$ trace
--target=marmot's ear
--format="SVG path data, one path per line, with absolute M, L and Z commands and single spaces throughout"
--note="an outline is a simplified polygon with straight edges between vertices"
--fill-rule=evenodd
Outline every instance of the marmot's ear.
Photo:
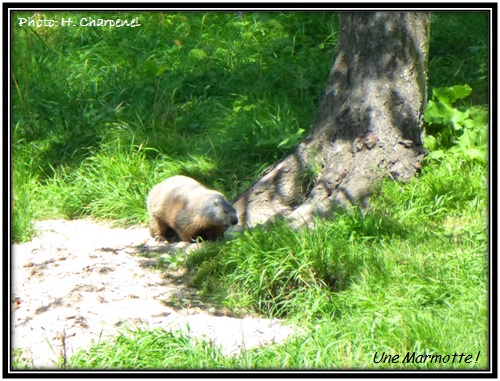
M 216 198 L 213 203 L 214 206 L 217 206 L 218 205 L 220 200 L 217 198 Z

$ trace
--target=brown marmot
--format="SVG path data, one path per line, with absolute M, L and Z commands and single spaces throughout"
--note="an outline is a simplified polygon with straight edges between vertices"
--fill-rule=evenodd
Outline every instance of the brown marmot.
M 154 186 L 148 195 L 147 204 L 150 221 L 150 234 L 154 239 L 172 241 L 179 236 L 182 241 L 188 242 L 200 237 L 204 240 L 214 241 L 220 238 L 229 226 L 238 224 L 237 212 L 221 193 L 207 188 L 192 178 L 181 176 L 173 176 Z

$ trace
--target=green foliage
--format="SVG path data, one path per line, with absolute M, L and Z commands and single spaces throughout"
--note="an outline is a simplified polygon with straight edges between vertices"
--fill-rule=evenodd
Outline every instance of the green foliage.
M 471 97 L 471 103 L 476 104 L 487 104 L 489 100 L 488 92 L 489 62 L 489 25 L 487 12 L 432 12 L 428 65 L 429 90 L 439 87 L 448 87 L 457 84 L 467 83 L 475 90 Z
M 195 340 L 183 333 L 174 333 L 161 329 L 147 331 L 139 330 L 128 330 L 122 333 L 113 344 L 106 344 L 95 346 L 87 352 L 80 351 L 67 366 L 72 369 L 139 369 L 196 369 L 219 368 L 228 368 L 235 364 L 233 360 L 223 357 L 220 350 L 209 343 Z
M 216 346 L 182 335 L 162 331 L 138 331 L 80 353 L 68 363 L 77 368 L 174 369 L 405 369 L 485 369 L 489 361 L 486 355 L 488 318 L 487 297 L 488 242 L 486 216 L 488 202 L 484 166 L 476 162 L 457 161 L 448 156 L 423 168 L 421 178 L 404 185 L 387 180 L 373 198 L 370 211 L 364 215 L 355 210 L 336 214 L 334 221 L 317 221 L 315 229 L 292 230 L 282 221 L 248 231 L 229 242 L 209 243 L 200 250 L 177 259 L 175 266 L 185 265 L 193 276 L 193 284 L 203 291 L 204 297 L 229 307 L 238 313 L 287 318 L 303 330 L 284 343 L 246 351 L 235 357 L 224 357 Z M 418 354 L 451 354 L 456 353 L 481 354 L 477 363 L 373 363 L 374 352 L 405 355 L 414 351 Z
M 315 247 L 308 247 L 309 241 L 300 241 L 301 237 L 286 229 L 284 224 L 278 223 L 267 228 L 258 228 L 251 233 L 245 233 L 239 240 L 229 243 L 222 248 L 214 245 L 209 249 L 194 254 L 189 257 L 186 264 L 196 275 L 193 280 L 194 284 L 203 289 L 206 293 L 220 300 L 232 300 L 238 304 L 230 306 L 240 308 L 275 317 L 283 317 L 298 307 L 304 295 L 314 292 L 317 282 L 324 283 L 320 276 L 315 273 L 319 270 L 323 276 L 327 275 L 319 262 L 313 263 L 314 253 L 318 253 L 326 245 L 325 241 L 315 243 Z M 270 233 L 274 235 L 277 239 L 269 240 Z M 289 305 L 292 300 L 296 302 L 294 306 Z M 225 290 L 219 295 L 217 290 Z M 323 255 L 329 255 L 330 250 Z
M 171 175 L 180 174 L 191 176 L 232 198 L 245 189 L 271 164 L 296 145 L 311 126 L 315 109 L 322 94 L 337 38 L 337 15 L 332 13 L 313 13 L 203 12 L 95 13 L 91 17 L 130 19 L 137 16 L 141 27 L 101 28 L 82 27 L 36 28 L 13 26 L 13 78 L 12 139 L 16 165 L 14 223 L 13 241 L 29 240 L 34 232 L 28 227 L 35 218 L 73 218 L 87 215 L 130 223 L 144 222 L 146 217 L 144 204 L 148 190 L 157 182 Z M 89 13 L 69 12 L 44 12 L 34 15 L 28 12 L 15 12 L 13 16 L 52 19 L 89 17 Z M 30 160 L 29 170 L 25 170 L 24 160 Z M 29 191 L 18 194 L 28 183 Z
M 426 111 L 426 144 L 431 152 L 420 178 L 405 184 L 386 181 L 372 199 L 371 211 L 363 215 L 357 210 L 337 213 L 333 221 L 317 221 L 317 228 L 292 231 L 281 221 L 249 231 L 228 242 L 207 243 L 202 250 L 160 263 L 167 268 L 187 267 L 204 297 L 240 313 L 286 318 L 301 326 L 303 333 L 280 345 L 251 350 L 233 358 L 224 357 L 218 348 L 190 337 L 161 330 L 127 332 L 112 342 L 102 342 L 66 362 L 72 368 L 171 369 L 365 368 L 427 369 L 431 368 L 482 369 L 489 363 L 483 354 L 477 364 L 373 364 L 374 351 L 396 354 L 414 350 L 422 353 L 487 352 L 487 191 L 485 163 L 487 111 L 483 105 L 488 99 L 488 19 L 481 13 L 433 13 L 429 59 L 429 81 L 434 94 Z M 75 218 L 88 215 L 129 225 L 146 221 L 145 197 L 154 184 L 171 175 L 188 174 L 232 198 L 248 187 L 266 168 L 299 143 L 311 126 L 331 66 L 338 33 L 337 15 L 328 13 L 224 12 L 92 13 L 93 18 L 139 18 L 140 28 L 12 28 L 12 96 L 13 242 L 26 241 L 34 236 L 33 220 L 45 218 Z M 17 12 L 14 17 L 76 18 L 84 14 Z M 451 86 L 467 82 L 470 86 Z
M 338 16 L 333 13 L 281 13 L 235 12 L 97 13 L 91 17 L 130 19 L 137 16 L 142 26 L 135 28 L 36 28 L 14 26 L 12 33 L 12 120 L 12 151 L 15 170 L 14 185 L 13 240 L 17 242 L 33 238 L 32 220 L 39 218 L 73 218 L 86 215 L 132 223 L 146 220 L 146 216 L 138 201 L 157 180 L 179 173 L 192 176 L 232 198 L 246 189 L 270 165 L 296 146 L 309 130 L 328 75 L 338 34 Z M 487 69 L 487 20 L 482 13 L 457 13 L 433 14 L 429 60 L 430 83 L 432 87 L 448 86 L 451 81 L 471 84 L 480 100 L 487 94 L 487 76 L 474 73 L 480 68 Z M 15 12 L 13 16 L 51 19 L 89 17 L 78 12 L 44 13 Z M 474 128 L 464 127 L 463 144 L 469 155 L 478 156 L 474 143 L 466 144 L 465 140 L 478 141 Z M 119 180 L 129 164 L 139 170 L 136 187 Z M 470 107 L 470 118 L 476 123 L 486 114 L 480 108 Z M 102 178 L 110 179 L 112 186 L 102 185 Z
M 36 232 L 32 220 L 36 212 L 36 208 L 33 202 L 33 189 L 35 189 L 37 184 L 37 178 L 32 175 L 26 175 L 26 168 L 29 168 L 30 162 L 24 163 L 17 160 L 13 165 L 13 184 L 12 193 L 12 208 L 13 212 L 12 219 L 12 229 L 11 233 L 14 240 L 30 240 Z
M 212 245 L 189 256 L 187 266 L 195 273 L 194 284 L 209 293 L 221 292 L 219 300 L 233 299 L 236 304 L 231 306 L 249 308 L 258 313 L 281 317 L 307 312 L 311 316 L 316 316 L 316 307 L 304 308 L 308 301 L 316 306 L 320 299 L 327 301 L 323 308 L 327 308 L 333 292 L 344 291 L 362 268 L 387 270 L 380 254 L 393 250 L 396 255 L 399 245 L 415 246 L 416 251 L 429 240 L 439 246 L 442 238 L 451 239 L 450 231 L 441 229 L 455 219 L 471 218 L 468 213 L 482 215 L 487 205 L 486 189 L 484 169 L 451 160 L 427 168 L 421 179 L 413 181 L 402 190 L 397 183 L 387 183 L 377 197 L 377 205 L 366 215 L 355 212 L 337 214 L 334 222 L 318 221 L 316 230 L 304 229 L 296 233 L 280 221 L 265 227 L 257 227 L 236 240 L 222 245 Z M 453 234 L 454 239 L 485 243 L 484 219 L 474 217 L 475 222 L 469 221 L 467 230 L 461 227 Z M 303 299 L 299 295 L 315 292 L 324 295 Z M 445 250 L 455 250 L 450 246 Z
M 433 89 L 433 98 L 429 102 L 424 113 L 424 119 L 427 124 L 426 131 L 428 135 L 425 140 L 426 147 L 431 151 L 427 157 L 428 160 L 438 160 L 444 157 L 446 151 L 453 156 L 467 160 L 476 160 L 482 163 L 486 163 L 488 135 L 488 114 L 486 109 L 472 109 L 464 107 L 456 108 L 452 105 L 457 101 L 465 98 L 471 94 L 472 90 L 468 85 Z

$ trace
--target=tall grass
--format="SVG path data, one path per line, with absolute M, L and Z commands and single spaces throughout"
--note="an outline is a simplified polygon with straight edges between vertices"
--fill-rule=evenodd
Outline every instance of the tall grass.
M 13 101 L 12 116 L 13 210 L 12 221 L 14 242 L 32 239 L 35 219 L 91 216 L 129 225 L 146 222 L 145 197 L 154 184 L 173 174 L 190 175 L 232 198 L 248 187 L 272 163 L 286 154 L 311 126 L 332 63 L 338 32 L 338 16 L 330 13 L 223 12 L 159 13 L 106 14 L 106 18 L 140 18 L 141 28 L 57 28 L 47 29 L 13 28 Z M 318 220 L 316 229 L 293 231 L 282 222 L 248 231 L 229 242 L 209 244 L 181 262 L 192 274 L 193 283 L 207 300 L 229 307 L 237 314 L 284 318 L 301 326 L 304 333 L 280 345 L 247 351 L 231 359 L 209 344 L 165 331 L 134 331 L 80 353 L 66 363 L 77 368 L 218 368 L 311 368 L 482 369 L 487 367 L 487 319 L 488 259 L 486 162 L 445 154 L 440 160 L 425 160 L 421 176 L 404 185 L 388 180 L 375 192 L 368 213 L 353 210 L 338 213 L 332 221 Z M 488 20 L 480 13 L 440 13 L 432 16 L 429 68 L 429 88 L 467 83 L 474 89 L 464 106 L 487 107 Z M 424 354 L 481 353 L 478 363 L 374 363 L 374 353 L 403 354 L 409 351 Z M 78 17 L 78 13 L 44 13 L 46 18 Z M 19 12 L 14 17 L 42 16 Z
M 91 216 L 135 223 L 144 222 L 146 215 L 142 204 L 148 190 L 159 180 L 178 173 L 189 175 L 233 197 L 243 190 L 269 165 L 287 150 L 275 148 L 280 142 L 271 139 L 276 136 L 285 138 L 310 125 L 332 60 L 337 30 L 337 15 L 328 13 L 244 13 L 240 15 L 234 12 L 192 13 L 95 14 L 93 18 L 139 18 L 141 28 L 32 28 L 13 26 L 13 119 L 16 127 L 13 131 L 15 163 L 34 162 L 29 171 L 17 171 L 38 179 L 36 186 L 27 190 L 26 197 L 32 201 L 31 218 Z M 13 16 L 55 19 L 85 16 L 78 13 L 46 13 L 36 16 L 19 12 Z M 19 236 L 16 232 L 14 241 L 29 239 L 32 235 Z M 15 209 L 13 219 L 21 218 Z
M 125 345 L 123 339 L 97 346 L 89 352 L 80 352 L 73 360 L 73 367 L 116 367 L 119 360 L 124 368 L 207 369 L 233 368 L 242 369 L 484 369 L 488 366 L 488 320 L 487 297 L 488 241 L 485 218 L 488 199 L 484 177 L 486 167 L 450 160 L 440 164 L 431 164 L 425 168 L 421 177 L 404 186 L 390 181 L 382 185 L 372 202 L 371 210 L 364 216 L 356 211 L 337 214 L 335 221 L 319 221 L 316 229 L 291 230 L 282 221 L 267 227 L 257 228 L 232 241 L 221 244 L 214 243 L 188 256 L 184 263 L 193 275 L 192 285 L 198 287 L 206 299 L 229 307 L 238 315 L 254 314 L 287 319 L 305 330 L 283 344 L 247 351 L 239 356 L 229 358 L 221 355 L 212 345 L 209 354 L 196 339 L 189 342 L 190 353 L 179 354 L 167 364 L 168 350 L 155 344 L 139 345 L 141 341 L 172 334 L 161 331 L 129 333 L 130 344 Z M 472 362 L 403 362 L 403 357 L 422 355 L 472 355 Z M 401 356 L 397 363 L 375 362 L 376 353 Z M 446 198 L 441 196 L 434 183 L 450 183 Z M 150 351 L 155 352 L 162 361 L 148 360 Z M 459 184 L 456 177 L 470 179 Z M 169 345 L 177 344 L 177 339 L 171 339 Z
M 437 12 L 432 14 L 431 25 L 431 37 L 429 49 L 429 85 L 430 89 L 437 87 L 450 86 L 461 84 L 468 84 L 475 90 L 471 96 L 471 101 L 475 104 L 487 104 L 489 100 L 488 96 L 489 60 L 488 52 L 489 48 L 488 41 L 489 25 L 487 12 Z
M 28 222 L 37 218 L 91 216 L 134 223 L 145 221 L 146 214 L 138 201 L 157 180 L 180 173 L 192 176 L 232 198 L 245 189 L 271 164 L 293 147 L 310 127 L 332 62 L 338 31 L 338 17 L 332 13 L 257 13 L 251 12 L 159 13 L 95 13 L 93 18 L 138 18 L 142 26 L 135 28 L 39 28 L 20 27 L 14 22 L 12 68 L 13 90 L 13 161 L 19 184 L 37 180 L 22 192 L 27 203 L 16 203 L 13 213 L 13 225 L 27 227 L 14 230 L 13 241 L 22 241 L 34 236 Z M 486 95 L 487 21 L 481 13 L 449 13 L 433 15 L 429 65 L 430 87 L 468 82 L 474 88 L 474 96 Z M 12 18 L 23 17 L 55 19 L 86 16 L 78 13 L 37 13 L 15 12 Z M 288 138 L 291 144 L 279 145 Z M 465 34 L 464 23 L 471 26 Z M 130 173 L 123 178 L 123 171 Z

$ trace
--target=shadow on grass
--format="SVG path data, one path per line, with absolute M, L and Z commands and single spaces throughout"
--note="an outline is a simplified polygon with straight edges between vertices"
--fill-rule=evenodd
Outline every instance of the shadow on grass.
M 232 241 L 220 243 L 212 243 L 190 253 L 183 264 L 191 276 L 191 285 L 199 289 L 205 297 L 233 307 L 245 309 L 267 316 L 283 318 L 297 313 L 300 308 L 327 310 L 333 306 L 332 301 L 337 293 L 345 291 L 361 279 L 364 271 L 378 272 L 380 277 L 390 280 L 390 274 L 380 250 L 386 240 L 406 240 L 412 234 L 407 227 L 383 213 L 373 212 L 365 216 L 349 213 L 338 213 L 333 221 L 319 221 L 314 229 L 304 228 L 299 231 L 293 231 L 283 219 L 248 230 Z

